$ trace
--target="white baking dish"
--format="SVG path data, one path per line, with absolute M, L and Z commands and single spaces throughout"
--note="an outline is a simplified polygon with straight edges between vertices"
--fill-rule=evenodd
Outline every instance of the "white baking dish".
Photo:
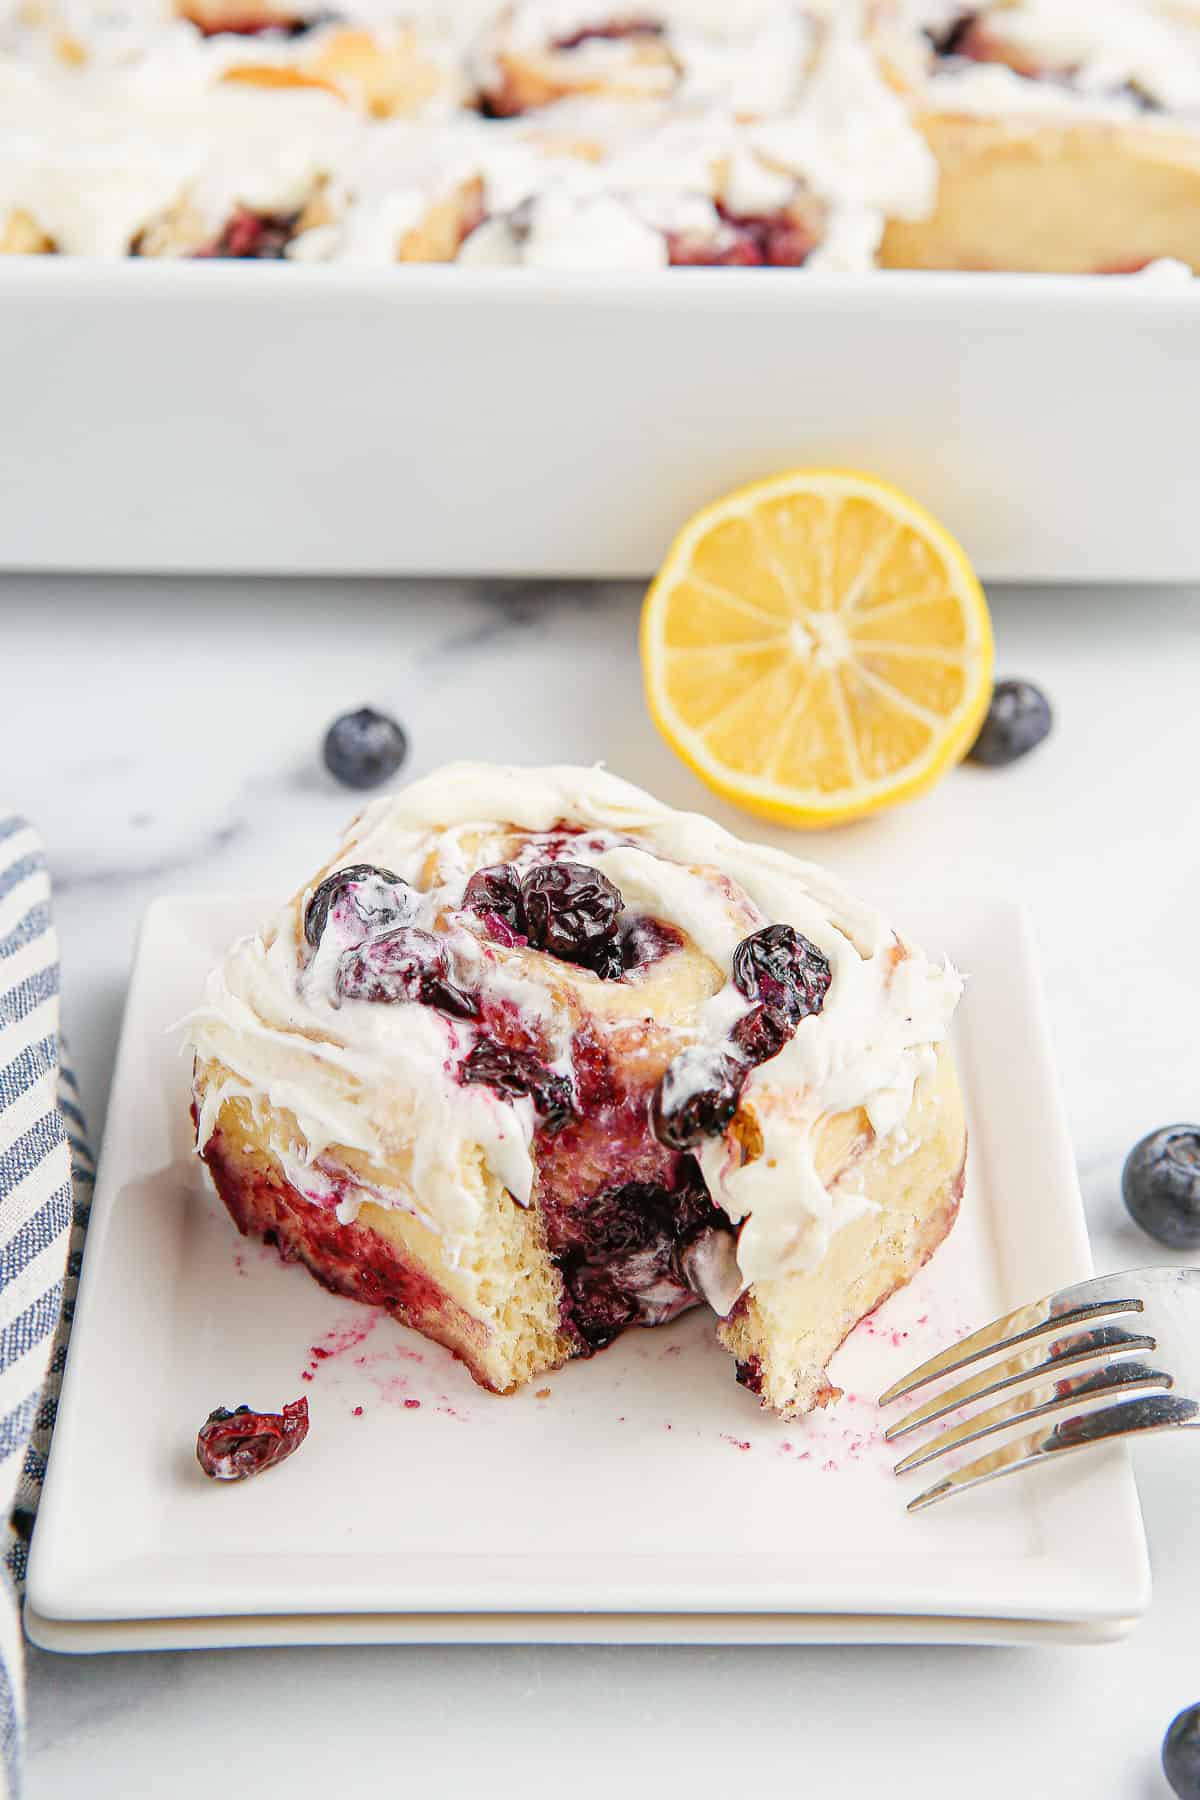
M 427 267 L 368 271 L 302 266 L 11 258 L 0 273 L 0 375 L 4 428 L 0 561 L 6 568 L 517 575 L 644 575 L 656 565 L 675 527 L 700 503 L 739 483 L 798 463 L 856 464 L 894 479 L 931 507 L 960 536 L 985 577 L 1012 579 L 1182 579 L 1200 577 L 1200 301 L 1189 286 L 1126 278 L 884 273 L 853 277 L 766 270 L 685 270 L 605 276 Z

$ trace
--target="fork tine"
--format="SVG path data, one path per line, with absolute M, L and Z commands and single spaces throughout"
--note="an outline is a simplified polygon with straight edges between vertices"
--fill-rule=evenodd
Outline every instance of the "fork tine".
M 962 1447 L 998 1431 L 1067 1410 L 1085 1400 L 1121 1389 L 1172 1388 L 1174 1379 L 1164 1371 L 1154 1369 L 1141 1362 L 1115 1362 L 1078 1375 L 1050 1380 L 946 1429 L 912 1451 L 895 1465 L 894 1473 L 900 1475 L 933 1460 L 951 1450 Z
M 992 1365 L 937 1394 L 885 1429 L 884 1440 L 890 1443 L 976 1399 L 982 1399 L 1022 1383 L 1033 1382 L 1051 1372 L 1104 1355 L 1116 1355 L 1126 1351 L 1155 1349 L 1154 1337 L 1132 1333 L 1119 1326 L 1104 1326 L 1055 1339 L 1044 1356 L 1040 1340 L 1033 1340 L 1006 1362 Z
M 1167 1430 L 1200 1427 L 1200 1402 L 1172 1394 L 1150 1394 L 1127 1400 L 1056 1423 L 1049 1431 L 1038 1430 L 1021 1437 L 947 1475 L 910 1501 L 905 1509 L 912 1514 L 946 1498 L 1005 1475 L 1014 1473 L 1045 1459 L 1110 1440 Z
M 1143 1310 L 1143 1302 L 1133 1297 L 1086 1298 L 1100 1283 L 1085 1282 L 1019 1308 L 999 1318 L 927 1360 L 884 1392 L 877 1404 L 884 1406 L 941 1376 L 952 1373 L 995 1352 L 1007 1350 L 1051 1330 L 1060 1331 L 1073 1325 Z

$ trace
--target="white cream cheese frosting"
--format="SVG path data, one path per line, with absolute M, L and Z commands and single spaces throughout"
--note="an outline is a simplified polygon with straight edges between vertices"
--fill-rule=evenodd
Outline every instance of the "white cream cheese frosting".
M 792 218 L 815 240 L 805 266 L 850 271 L 873 267 L 886 218 L 925 218 L 935 205 L 937 168 L 916 121 L 925 109 L 1030 119 L 1133 118 L 1148 126 L 1200 116 L 1200 6 L 1193 0 L 1023 0 L 970 8 L 973 17 L 1044 79 L 995 63 L 934 55 L 934 41 L 967 12 L 952 0 L 660 0 L 629 8 L 587 0 L 359 0 L 332 18 L 323 0 L 273 0 L 278 18 L 309 30 L 202 33 L 181 11 L 204 0 L 0 0 L 0 248 L 15 216 L 22 248 L 47 240 L 62 253 L 119 258 L 137 242 L 146 253 L 189 255 L 212 246 L 239 208 L 297 221 L 285 257 L 374 267 L 411 259 L 563 269 L 655 269 L 666 265 L 679 238 L 694 261 L 737 251 L 733 219 Z M 366 31 L 377 77 L 395 90 L 379 117 L 357 45 L 343 64 L 338 44 Z M 513 118 L 482 116 L 515 69 L 533 96 Z M 445 211 L 462 206 L 460 237 L 446 230 Z M 437 220 L 433 245 L 417 240 Z
M 163 0 L 47 0 L 0 13 L 0 238 L 6 217 L 21 211 L 64 253 L 119 257 L 163 215 L 182 207 L 196 224 L 172 253 L 186 254 L 215 238 L 237 206 L 294 215 L 319 188 L 323 217 L 288 246 L 289 257 L 373 265 L 396 261 L 408 236 L 467 181 L 480 183 L 486 226 L 462 244 L 462 261 L 556 268 L 647 268 L 665 265 L 672 231 L 721 247 L 731 236 L 716 203 L 739 215 L 771 215 L 798 204 L 826 221 L 817 266 L 869 267 L 888 211 L 915 218 L 933 206 L 933 160 L 862 38 L 859 6 L 819 0 L 747 0 L 738 8 L 696 0 L 660 0 L 645 9 L 660 34 L 661 58 L 644 72 L 628 39 L 598 36 L 564 52 L 555 47 L 626 14 L 576 0 L 456 8 L 429 0 L 356 0 L 350 16 L 323 23 L 317 0 L 279 7 L 280 13 L 318 21 L 305 35 L 201 33 Z M 324 58 L 347 23 L 372 30 L 383 53 L 414 42 L 423 70 L 405 117 L 377 119 L 365 112 L 352 69 L 342 90 L 245 84 L 245 68 L 329 74 Z M 562 95 L 517 118 L 484 120 L 474 106 L 479 83 L 498 78 L 498 59 L 555 58 L 571 66 Z
M 904 944 L 876 911 L 845 894 L 829 874 L 780 850 L 744 843 L 702 816 L 677 812 L 601 768 L 511 768 L 460 762 L 368 805 L 352 826 L 331 867 L 372 863 L 414 887 L 407 924 L 437 933 L 457 984 L 540 1019 L 554 1073 L 572 1079 L 570 1025 L 553 989 L 572 982 L 596 1016 L 640 1006 L 636 984 L 608 983 L 549 956 L 497 956 L 458 911 L 472 870 L 499 860 L 515 831 L 534 836 L 516 855 L 518 866 L 540 859 L 536 835 L 574 827 L 569 858 L 601 870 L 620 890 L 626 907 L 674 926 L 715 967 L 714 990 L 695 1010 L 667 1076 L 682 1090 L 703 1081 L 733 1024 L 750 1006 L 731 980 L 732 953 L 742 940 L 767 924 L 790 924 L 827 957 L 832 976 L 821 1012 L 804 1018 L 779 1054 L 751 1071 L 743 1091 L 762 1134 L 761 1154 L 745 1163 L 731 1134 L 705 1140 L 697 1155 L 712 1197 L 738 1229 L 736 1280 L 717 1270 L 712 1283 L 725 1289 L 722 1311 L 750 1284 L 818 1266 L 835 1231 L 870 1205 L 851 1183 L 827 1192 L 816 1172 L 813 1131 L 828 1116 L 862 1107 L 878 1137 L 905 1153 L 901 1128 L 918 1078 L 932 1070 L 962 988 L 956 972 Z M 328 1202 L 331 1168 L 343 1148 L 384 1164 L 400 1139 L 411 1147 L 412 1185 L 402 1193 L 365 1189 L 360 1197 L 411 1209 L 442 1238 L 446 1258 L 455 1263 L 470 1240 L 482 1199 L 469 1173 L 476 1159 L 524 1205 L 534 1197 L 536 1118 L 531 1101 L 460 1083 L 455 1072 L 474 1039 L 475 1025 L 425 1006 L 343 998 L 334 983 L 341 946 L 331 931 L 311 950 L 290 902 L 256 934 L 237 943 L 209 980 L 204 1003 L 189 1022 L 189 1042 L 197 1057 L 231 1072 L 206 1088 L 197 1136 L 204 1149 L 225 1099 L 238 1094 L 293 1113 L 305 1141 L 278 1146 L 294 1183 L 316 1203 Z M 343 1188 L 339 1216 L 354 1216 Z
M 1143 117 L 1146 102 L 1177 120 L 1200 115 L 1200 7 L 1195 0 L 995 0 L 968 8 L 957 0 L 912 0 L 900 9 L 890 45 L 904 62 L 903 38 L 918 55 L 922 36 L 939 36 L 970 12 L 976 30 L 995 39 L 997 51 L 1015 63 L 950 58 L 933 72 L 920 90 L 923 103 L 936 109 L 1017 118 Z

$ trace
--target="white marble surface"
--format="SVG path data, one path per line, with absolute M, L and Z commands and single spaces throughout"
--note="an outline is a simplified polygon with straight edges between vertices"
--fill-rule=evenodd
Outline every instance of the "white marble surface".
M 1153 1610 L 1132 1639 L 1117 1647 L 1034 1651 L 874 1649 L 367 1649 L 30 1658 L 30 1800 L 210 1796 L 226 1786 L 299 1800 L 381 1793 L 524 1795 L 543 1787 L 605 1797 L 680 1777 L 695 1794 L 891 1793 L 1121 1797 L 1164 1795 L 1157 1741 L 1176 1708 L 1200 1696 L 1195 1445 L 1179 1439 L 1145 1446 L 1137 1462 L 1157 1585 Z M 660 743 L 642 711 L 635 645 L 636 593 L 624 588 L 21 579 L 0 580 L 0 789 L 39 822 L 51 846 L 64 970 L 64 1008 L 95 1136 L 100 1135 L 127 974 L 141 910 L 159 892 L 288 889 L 311 865 L 354 804 L 320 769 L 319 738 L 334 713 L 367 701 L 392 709 L 411 730 L 413 774 L 453 756 L 606 761 L 676 804 L 708 807 L 703 789 Z M 1197 958 L 1200 593 L 1028 590 L 994 595 L 1001 671 L 1030 674 L 1053 695 L 1060 723 L 1049 745 L 1011 772 L 957 771 L 915 807 L 802 845 L 884 901 L 924 883 L 1019 893 L 1031 904 L 1042 950 L 1064 1088 L 1099 1267 L 1154 1261 L 1154 1248 L 1123 1219 L 1117 1182 L 1125 1149 L 1150 1126 L 1200 1113 Z

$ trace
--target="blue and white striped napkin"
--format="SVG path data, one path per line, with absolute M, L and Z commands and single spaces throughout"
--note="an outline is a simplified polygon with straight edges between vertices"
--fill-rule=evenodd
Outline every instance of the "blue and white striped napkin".
M 0 812 L 0 1484 L 0 1518 L 10 1520 L 0 1583 L 0 1797 L 19 1795 L 23 1721 L 20 1604 L 28 1550 L 53 1427 L 94 1176 L 77 1087 L 64 1057 L 58 1014 L 59 966 L 45 858 L 37 835 L 22 818 Z

